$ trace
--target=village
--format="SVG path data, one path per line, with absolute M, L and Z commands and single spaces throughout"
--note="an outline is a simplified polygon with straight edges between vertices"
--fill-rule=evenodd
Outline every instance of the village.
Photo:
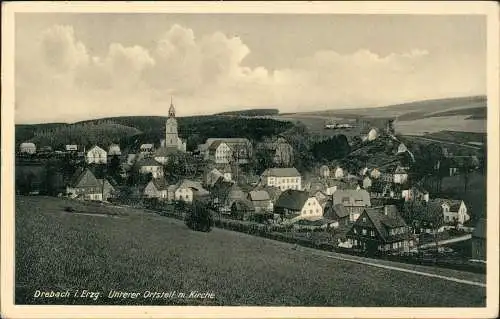
M 126 205 L 172 211 L 182 215 L 196 202 L 203 204 L 219 222 L 223 220 L 263 226 L 284 232 L 292 237 L 337 249 L 376 256 L 428 256 L 444 259 L 460 259 L 462 263 L 485 263 L 485 219 L 481 218 L 473 221 L 467 204 L 459 198 L 435 198 L 410 174 L 416 158 L 403 142 L 399 141 L 390 125 L 383 127 L 366 127 L 364 135 L 360 136 L 361 143 L 371 143 L 384 138 L 395 145 L 392 151 L 401 160 L 377 167 L 361 167 L 356 172 L 340 165 L 319 165 L 311 172 L 302 172 L 292 165 L 297 151 L 282 135 L 258 144 L 245 137 L 209 138 L 193 152 L 186 151 L 186 141 L 179 137 L 175 106 L 171 101 L 165 126 L 164 140 L 141 144 L 134 152 L 122 152 L 119 144 L 95 145 L 87 149 L 75 144 L 66 145 L 61 151 L 46 146 L 39 148 L 32 142 L 20 143 L 17 155 L 18 162 L 28 162 L 40 157 L 55 157 L 63 160 L 71 172 L 69 180 L 54 181 L 55 196 L 81 201 L 94 201 L 117 205 Z M 36 178 L 27 176 L 16 182 L 17 194 L 39 195 Z M 268 157 L 260 174 L 245 168 L 251 163 L 263 159 L 255 158 L 264 154 Z M 470 253 L 455 252 L 444 244 L 467 241 Z M 457 174 L 457 167 L 450 167 L 447 171 L 450 175 Z M 477 158 L 473 158 L 473 168 L 478 168 Z

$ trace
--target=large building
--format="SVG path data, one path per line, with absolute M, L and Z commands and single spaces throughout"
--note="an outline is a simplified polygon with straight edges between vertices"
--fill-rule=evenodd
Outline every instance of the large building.
M 89 164 L 106 164 L 107 162 L 107 152 L 100 147 L 96 145 L 86 152 L 86 162 Z
M 26 142 L 25 143 L 21 143 L 19 149 L 20 153 L 31 154 L 35 154 L 36 152 L 36 147 L 34 143 Z
M 289 168 L 270 168 L 265 170 L 261 176 L 261 184 L 264 186 L 273 186 L 278 188 L 282 191 L 289 189 L 298 190 L 302 190 L 301 181 L 301 176 L 297 169 L 293 167 Z

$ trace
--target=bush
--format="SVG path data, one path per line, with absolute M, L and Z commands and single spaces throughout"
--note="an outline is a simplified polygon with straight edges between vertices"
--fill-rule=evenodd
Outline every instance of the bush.
M 66 206 L 64 209 L 64 211 L 69 212 L 75 212 L 75 209 L 74 208 L 70 206 Z
M 195 203 L 192 207 L 192 209 L 186 213 L 185 222 L 188 227 L 193 230 L 198 231 L 209 232 L 214 225 L 214 221 L 212 216 L 210 212 L 206 207 L 199 203 Z

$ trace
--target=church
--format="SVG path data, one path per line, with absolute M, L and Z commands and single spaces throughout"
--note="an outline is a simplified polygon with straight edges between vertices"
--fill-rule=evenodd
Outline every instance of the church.
M 168 113 L 168 118 L 166 122 L 165 129 L 165 139 L 161 139 L 161 147 L 156 150 L 153 156 L 155 160 L 163 164 L 165 164 L 168 160 L 168 156 L 173 153 L 178 152 L 186 152 L 186 142 L 179 138 L 178 133 L 178 125 L 177 121 L 175 117 L 175 108 L 171 99 L 170 107 Z

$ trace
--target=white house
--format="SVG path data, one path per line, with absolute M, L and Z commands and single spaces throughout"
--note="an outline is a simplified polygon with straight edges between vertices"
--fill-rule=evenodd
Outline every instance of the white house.
M 20 153 L 31 154 L 37 153 L 36 152 L 36 147 L 34 143 L 26 142 L 25 143 L 21 143 L 19 149 Z
M 194 197 L 199 196 L 204 196 L 209 195 L 209 192 L 205 190 L 199 182 L 188 180 L 184 180 L 177 184 L 175 189 L 174 198 L 177 201 L 182 201 L 188 203 L 192 203 Z
M 322 165 L 319 169 L 319 176 L 325 178 L 329 177 L 330 175 L 330 170 L 328 166 L 326 165 Z
M 395 170 L 393 178 L 394 183 L 399 184 L 404 184 L 408 179 L 408 174 L 406 170 L 403 167 L 399 166 Z
M 465 204 L 462 200 L 453 200 L 447 199 L 437 198 L 429 201 L 430 205 L 435 207 L 439 206 L 441 209 L 443 214 L 443 218 L 445 223 L 449 223 L 457 222 L 462 225 L 470 219 L 470 215 L 468 213 L 467 208 Z
M 155 178 L 157 179 L 152 179 L 146 186 L 144 190 L 144 196 L 150 198 L 157 198 L 163 200 L 167 200 L 168 192 L 167 190 L 168 186 L 164 178 Z
M 107 162 L 107 152 L 98 146 L 96 145 L 91 148 L 86 154 L 86 162 L 90 164 L 92 163 L 95 164 L 106 164 Z
M 139 169 L 139 173 L 143 174 L 147 174 L 151 173 L 153 177 L 154 178 L 158 178 L 163 177 L 164 173 L 163 170 L 163 166 L 152 158 L 145 158 L 136 163 Z
M 340 179 L 344 177 L 344 171 L 341 167 L 337 166 L 334 171 L 334 177 L 338 179 Z
M 273 186 L 278 188 L 282 191 L 289 189 L 301 190 L 301 176 L 296 168 L 292 167 L 293 168 L 271 168 L 267 169 L 262 173 L 261 178 L 261 183 L 265 186 Z
M 208 149 L 208 153 L 209 159 L 213 161 L 217 164 L 227 164 L 232 162 L 233 158 L 233 152 L 231 148 L 225 142 L 221 141 L 214 141 L 216 142 L 212 143 Z
M 109 147 L 108 154 L 109 156 L 113 156 L 117 155 L 117 156 L 121 155 L 121 150 L 119 145 L 117 144 L 111 144 Z
M 380 178 L 381 174 L 380 170 L 376 168 L 375 168 L 370 172 L 370 176 L 375 179 L 376 179 Z
M 372 182 L 369 176 L 365 176 L 362 183 L 363 183 L 363 188 L 366 189 L 371 187 L 372 186 Z
M 301 219 L 317 220 L 323 218 L 323 208 L 317 198 L 308 194 L 308 192 L 290 189 L 288 189 L 281 194 L 274 206 L 275 213 L 280 214 L 285 219 L 293 221 Z

